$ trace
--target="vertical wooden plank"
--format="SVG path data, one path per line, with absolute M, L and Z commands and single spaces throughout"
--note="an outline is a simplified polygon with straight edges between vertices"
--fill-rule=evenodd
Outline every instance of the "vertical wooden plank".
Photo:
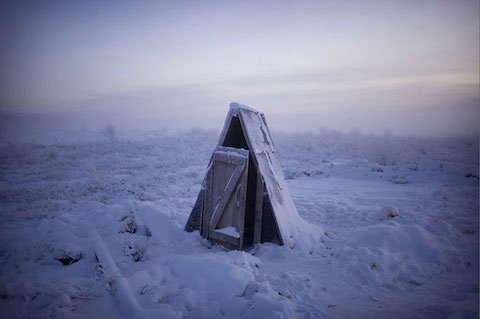
M 210 209 L 208 222 L 209 224 L 209 232 L 212 231 L 215 227 L 212 228 L 211 222 L 214 212 L 223 199 L 222 197 L 230 176 L 232 173 L 232 167 L 223 161 L 219 160 L 214 154 L 214 170 L 213 174 L 214 176 L 212 184 L 212 200 L 211 198 L 212 205 Z M 218 214 L 222 215 L 225 213 L 223 207 L 218 207 L 221 209 Z
M 264 189 L 263 180 L 261 175 L 259 171 L 257 170 L 256 192 L 255 209 L 254 232 L 253 244 L 256 244 L 261 242 L 262 219 L 263 215 L 263 209 L 262 211 L 263 203 L 263 197 Z
M 216 162 L 212 161 L 211 166 L 207 173 L 205 181 L 205 197 L 203 209 L 202 228 L 202 237 L 208 239 L 209 235 L 209 224 L 210 216 L 212 208 L 212 198 L 213 171 Z
M 243 240 L 245 231 L 244 226 L 245 222 L 246 204 L 247 187 L 248 169 L 248 156 L 246 159 L 245 165 L 243 169 L 243 173 L 240 179 L 239 185 L 240 191 L 237 199 L 236 197 L 234 205 L 240 204 L 236 208 L 236 223 L 237 227 L 236 227 L 240 234 L 240 238 L 238 250 L 243 250 Z

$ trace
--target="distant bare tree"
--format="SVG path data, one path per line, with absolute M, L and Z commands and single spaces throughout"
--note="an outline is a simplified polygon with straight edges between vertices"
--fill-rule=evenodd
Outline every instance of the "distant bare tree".
M 107 124 L 104 132 L 107 137 L 110 141 L 111 143 L 115 142 L 116 138 L 116 130 L 114 125 L 112 124 Z

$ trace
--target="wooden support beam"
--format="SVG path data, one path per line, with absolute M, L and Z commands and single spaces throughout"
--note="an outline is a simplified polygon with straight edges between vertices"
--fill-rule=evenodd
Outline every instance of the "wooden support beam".
M 261 237 L 262 223 L 263 211 L 262 209 L 263 205 L 263 197 L 264 189 L 263 180 L 261 175 L 259 171 L 257 171 L 256 190 L 255 208 L 254 231 L 253 244 L 261 243 Z

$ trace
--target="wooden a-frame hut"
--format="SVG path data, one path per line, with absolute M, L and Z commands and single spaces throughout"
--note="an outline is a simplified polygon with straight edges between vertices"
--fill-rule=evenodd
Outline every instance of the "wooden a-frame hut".
M 276 158 L 275 147 L 263 114 L 249 107 L 236 103 L 231 103 L 217 146 L 213 154 L 199 195 L 185 227 L 186 231 L 200 230 L 202 237 L 231 249 L 245 249 L 257 243 L 272 242 L 293 248 L 301 236 L 307 236 L 313 229 L 299 215 L 287 188 L 283 174 Z

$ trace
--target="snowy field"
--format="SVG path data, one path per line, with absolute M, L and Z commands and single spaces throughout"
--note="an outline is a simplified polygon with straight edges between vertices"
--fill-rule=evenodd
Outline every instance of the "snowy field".
M 67 135 L 63 132 L 15 140 L 3 135 L 0 145 L 0 317 L 5 318 L 289 318 L 478 318 L 479 266 L 479 187 L 478 138 L 402 138 L 387 134 L 378 137 L 322 131 L 308 134 L 274 133 L 279 158 L 292 196 L 302 217 L 323 230 L 321 239 L 309 252 L 265 243 L 245 252 L 225 250 L 202 239 L 198 232 L 186 233 L 183 229 L 199 190 L 219 132 L 196 130 L 174 134 L 166 132 L 122 133 L 111 128 L 102 133 L 83 132 Z M 103 252 L 103 264 L 98 263 L 95 252 Z

